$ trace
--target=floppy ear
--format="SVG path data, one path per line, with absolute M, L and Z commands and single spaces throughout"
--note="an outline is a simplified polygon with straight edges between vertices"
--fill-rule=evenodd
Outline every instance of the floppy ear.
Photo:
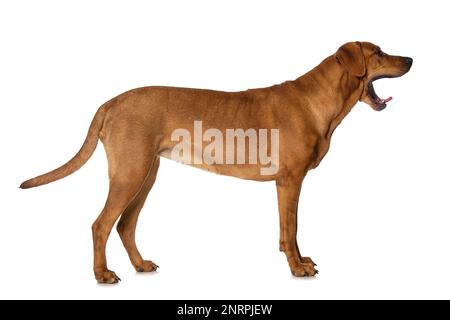
M 345 44 L 339 48 L 335 55 L 339 63 L 351 74 L 358 77 L 363 77 L 366 73 L 366 65 L 362 47 L 360 42 L 350 42 Z

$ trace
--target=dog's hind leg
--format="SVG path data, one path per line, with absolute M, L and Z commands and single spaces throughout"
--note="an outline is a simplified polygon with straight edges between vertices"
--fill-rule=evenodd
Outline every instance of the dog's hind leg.
M 156 264 L 149 260 L 144 260 L 137 248 L 135 240 L 135 234 L 138 218 L 146 200 L 147 196 L 155 182 L 160 161 L 159 157 L 155 157 L 154 162 L 142 187 L 138 194 L 125 210 L 122 215 L 118 223 L 117 228 L 118 232 L 132 264 L 137 272 L 150 272 L 155 271 L 158 267 Z
M 105 144 L 105 149 L 107 154 L 109 167 L 110 187 L 108 197 L 103 210 L 92 226 L 94 249 L 94 271 L 97 281 L 101 283 L 115 283 L 120 280 L 113 271 L 108 270 L 105 251 L 108 237 L 115 223 L 120 216 L 140 192 L 148 176 L 156 157 L 155 146 L 150 143 L 148 136 L 140 135 L 134 130 L 126 129 L 128 130 L 119 130 L 106 139 Z

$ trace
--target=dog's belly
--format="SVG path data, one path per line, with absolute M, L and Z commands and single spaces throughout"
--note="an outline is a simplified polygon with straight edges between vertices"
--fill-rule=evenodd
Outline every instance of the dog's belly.
M 182 164 L 187 165 L 203 170 L 221 175 L 230 176 L 248 180 L 263 181 L 270 181 L 276 179 L 276 172 L 269 174 L 261 174 L 261 169 L 270 167 L 268 166 L 263 166 L 259 164 L 221 164 L 215 163 L 211 164 L 207 164 L 202 161 L 202 163 L 197 164 L 190 161 L 184 161 L 177 158 L 175 159 L 173 158 L 172 149 L 164 149 L 163 151 L 159 152 L 159 156 L 167 159 L 176 161 Z M 200 152 L 193 151 L 198 154 Z

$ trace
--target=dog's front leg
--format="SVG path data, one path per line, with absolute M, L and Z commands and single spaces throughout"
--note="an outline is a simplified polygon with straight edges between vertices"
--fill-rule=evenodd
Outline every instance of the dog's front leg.
M 307 257 L 301 257 L 297 242 L 297 213 L 299 197 L 302 183 L 304 175 L 279 178 L 276 182 L 278 198 L 278 203 L 280 219 L 280 250 L 285 252 L 292 274 L 301 277 L 313 276 L 318 272 L 314 267 L 315 265 L 311 259 Z

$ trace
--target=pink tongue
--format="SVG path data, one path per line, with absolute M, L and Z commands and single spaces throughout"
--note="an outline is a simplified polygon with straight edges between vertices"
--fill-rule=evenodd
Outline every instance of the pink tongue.
M 384 103 L 387 103 L 393 99 L 394 98 L 390 97 L 388 98 L 383 100 Z

